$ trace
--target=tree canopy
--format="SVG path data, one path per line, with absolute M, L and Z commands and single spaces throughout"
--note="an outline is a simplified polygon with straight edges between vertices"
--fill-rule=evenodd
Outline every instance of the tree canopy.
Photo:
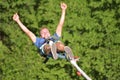
M 65 21 L 62 33 L 61 41 L 66 45 L 71 47 L 75 56 L 79 56 L 80 60 L 78 64 L 93 80 L 119 80 L 120 78 L 120 0 L 0 0 L 0 80 L 85 80 L 84 77 L 77 76 L 76 73 L 76 69 L 67 61 L 63 59 L 61 59 L 55 60 L 51 59 L 45 64 L 43 63 L 44 59 L 44 57 L 40 56 L 38 51 L 36 47 L 34 46 L 32 42 L 13 20 L 12 17 L 14 13 L 18 13 L 20 16 L 20 18 L 24 25 L 33 32 L 37 36 L 39 36 L 39 30 L 43 25 L 47 26 L 50 30 L 51 34 L 53 34 L 59 21 L 61 14 L 60 2 L 64 2 L 66 3 L 68 7 L 67 8 Z

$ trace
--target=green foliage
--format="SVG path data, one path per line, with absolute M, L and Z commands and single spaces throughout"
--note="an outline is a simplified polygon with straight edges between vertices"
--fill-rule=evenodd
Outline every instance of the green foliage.
M 24 25 L 25 25 L 34 33 L 38 36 L 39 36 L 39 28 L 43 26 L 43 25 L 47 26 L 50 30 L 52 35 L 54 33 L 60 17 L 61 15 L 60 2 L 65 2 L 68 6 L 66 14 L 66 17 L 63 29 L 62 36 L 61 40 L 65 43 L 63 44 L 70 46 L 76 56 L 80 56 L 80 60 L 78 64 L 93 80 L 119 80 L 120 78 L 120 53 L 120 17 L 120 0 L 70 0 L 72 1 L 66 0 L 11 0 L 1 0 L 0 3 L 0 59 L 0 80 L 84 80 L 84 78 L 83 77 L 79 77 L 76 75 L 76 71 L 74 67 L 68 62 L 65 60 L 61 60 L 61 59 L 54 61 L 56 60 L 51 59 L 45 64 L 43 63 L 44 59 L 44 58 L 39 55 L 36 48 L 32 43 L 28 37 L 24 34 L 18 26 L 12 19 L 13 14 L 17 12 L 20 16 L 20 18 Z

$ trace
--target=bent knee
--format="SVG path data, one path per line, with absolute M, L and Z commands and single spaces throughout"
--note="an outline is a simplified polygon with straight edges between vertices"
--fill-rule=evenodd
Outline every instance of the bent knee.
M 44 52 L 47 54 L 49 54 L 51 50 L 50 45 L 46 44 L 44 47 Z
M 57 51 L 60 52 L 64 52 L 64 44 L 61 42 L 56 42 Z

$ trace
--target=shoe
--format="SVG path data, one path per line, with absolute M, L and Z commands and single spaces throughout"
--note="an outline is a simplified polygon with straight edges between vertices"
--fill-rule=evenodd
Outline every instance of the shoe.
M 72 51 L 70 47 L 66 46 L 65 45 L 64 51 L 65 49 L 66 56 L 68 60 L 73 60 L 74 58 L 74 56 Z
M 53 59 L 56 59 L 54 60 L 58 59 L 57 51 L 56 46 L 54 43 L 51 45 L 51 52 Z

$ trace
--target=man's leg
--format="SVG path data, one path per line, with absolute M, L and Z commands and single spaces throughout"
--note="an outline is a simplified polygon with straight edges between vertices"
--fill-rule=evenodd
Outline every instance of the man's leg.
M 68 60 L 74 59 L 74 56 L 72 51 L 70 47 L 66 46 L 64 46 L 64 44 L 62 42 L 58 41 L 57 43 L 56 41 L 57 52 L 60 53 L 67 53 L 65 55 Z
M 44 50 L 43 48 L 45 55 L 49 55 L 51 51 L 50 46 L 51 45 L 48 44 L 44 45 Z
M 52 59 L 57 59 L 58 57 L 56 51 L 56 45 L 53 43 L 52 45 L 46 44 L 44 47 L 44 51 L 46 55 L 50 56 L 50 55 L 54 58 Z
M 56 44 L 57 52 L 61 53 L 65 51 L 64 48 L 64 44 L 61 42 L 59 41 L 54 44 Z

